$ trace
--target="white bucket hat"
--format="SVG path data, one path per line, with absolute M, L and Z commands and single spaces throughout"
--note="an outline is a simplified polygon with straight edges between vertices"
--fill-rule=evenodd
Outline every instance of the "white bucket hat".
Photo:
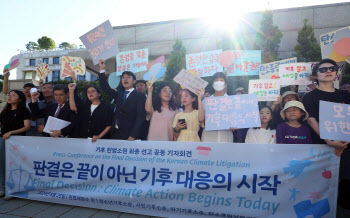
M 309 116 L 308 112 L 305 109 L 303 104 L 301 103 L 303 102 L 297 101 L 290 101 L 288 102 L 287 102 L 284 108 L 280 113 L 281 116 L 283 120 L 285 119 L 285 115 L 284 111 L 291 107 L 296 107 L 302 110 L 305 114 L 305 118 L 302 120 L 306 120 Z

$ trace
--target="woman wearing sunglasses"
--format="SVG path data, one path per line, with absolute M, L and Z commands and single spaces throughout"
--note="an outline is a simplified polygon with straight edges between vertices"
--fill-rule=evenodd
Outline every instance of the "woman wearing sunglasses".
M 342 149 L 346 147 L 349 142 L 339 141 L 324 140 L 320 138 L 319 121 L 319 110 L 320 100 L 325 101 L 337 103 L 341 103 L 350 104 L 350 95 L 346 91 L 335 89 L 333 86 L 333 81 L 335 80 L 338 69 L 336 62 L 330 59 L 322 59 L 319 63 L 315 65 L 312 71 L 312 75 L 317 83 L 318 87 L 304 96 L 302 101 L 306 109 L 309 114 L 308 123 L 312 129 L 312 138 L 314 144 L 327 144 L 334 147 Z

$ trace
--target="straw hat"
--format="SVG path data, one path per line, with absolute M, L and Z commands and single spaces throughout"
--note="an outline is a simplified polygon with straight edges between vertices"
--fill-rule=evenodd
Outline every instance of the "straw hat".
M 309 116 L 308 112 L 305 109 L 303 104 L 301 103 L 303 102 L 297 101 L 290 101 L 288 102 L 287 102 L 284 108 L 280 113 L 281 116 L 283 120 L 285 119 L 285 115 L 284 111 L 291 107 L 296 107 L 302 110 L 305 114 L 305 118 L 302 120 L 306 120 Z

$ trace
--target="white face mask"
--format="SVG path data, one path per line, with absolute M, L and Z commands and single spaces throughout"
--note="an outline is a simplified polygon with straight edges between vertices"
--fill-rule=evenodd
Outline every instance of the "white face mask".
M 214 82 L 212 87 L 216 90 L 214 91 L 220 91 L 224 90 L 225 86 L 225 82 L 221 81 L 218 81 Z

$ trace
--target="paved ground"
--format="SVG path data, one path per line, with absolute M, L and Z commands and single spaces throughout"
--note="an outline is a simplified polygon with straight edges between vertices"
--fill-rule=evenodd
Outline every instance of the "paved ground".
M 7 201 L 0 197 L 0 218 L 17 218 L 22 217 L 45 218 L 52 218 L 56 217 L 63 218 L 80 218 L 78 217 L 103 218 L 148 218 L 151 216 L 148 216 L 118 212 L 109 211 L 97 209 L 80 207 L 65 205 L 36 201 L 14 198 Z

